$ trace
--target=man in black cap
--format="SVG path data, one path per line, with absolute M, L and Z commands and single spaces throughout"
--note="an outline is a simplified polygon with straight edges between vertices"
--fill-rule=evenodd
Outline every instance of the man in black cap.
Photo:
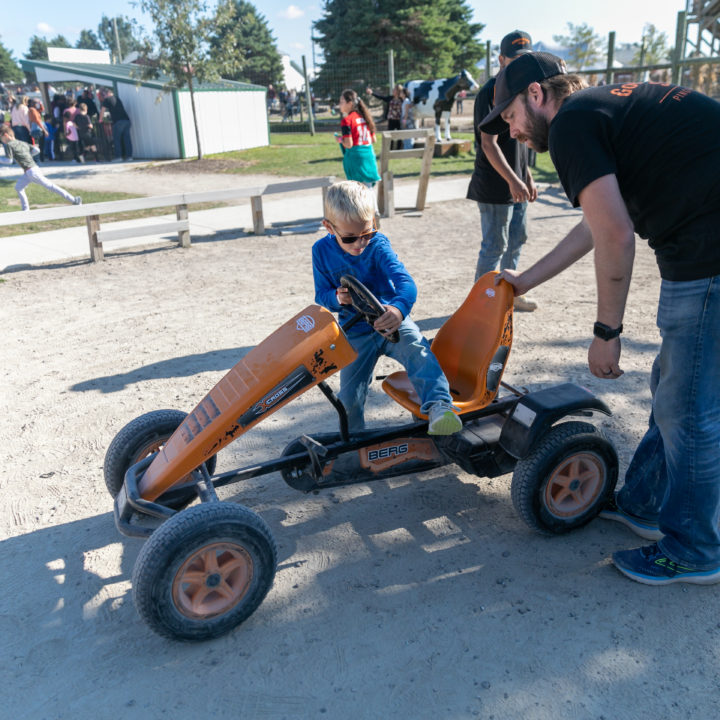
M 507 130 L 497 135 L 482 132 L 478 125 L 492 109 L 496 78 L 491 78 L 478 93 L 474 106 L 474 126 L 477 150 L 474 170 L 468 189 L 467 198 L 477 201 L 481 217 L 482 242 L 475 273 L 475 280 L 487 272 L 497 269 L 499 263 L 501 269 L 516 269 L 522 245 L 527 240 L 527 203 L 536 199 L 537 193 L 528 164 L 528 148 L 512 138 Z M 517 30 L 503 37 L 500 48 L 499 63 L 502 69 L 524 54 L 532 51 L 531 39 L 528 33 Z M 537 307 L 535 302 L 523 296 L 515 297 L 515 310 L 532 311 Z
M 509 128 L 511 136 L 540 152 L 549 150 L 568 199 L 583 211 L 583 219 L 550 253 L 522 273 L 506 270 L 502 274 L 520 294 L 551 278 L 594 249 L 597 284 L 597 315 L 588 357 L 590 371 L 599 378 L 619 378 L 622 323 L 634 258 L 634 232 L 650 241 L 660 269 L 661 285 L 657 322 L 663 340 L 651 371 L 652 410 L 648 429 L 626 473 L 624 486 L 600 516 L 620 522 L 655 544 L 613 554 L 613 561 L 621 572 L 639 582 L 658 585 L 680 582 L 707 584 L 720 582 L 720 259 L 720 104 L 700 93 L 669 83 L 629 83 L 585 89 L 579 76 L 567 75 L 561 59 L 546 53 L 531 53 L 520 58 L 497 77 L 495 108 L 481 123 L 482 131 L 496 133 Z

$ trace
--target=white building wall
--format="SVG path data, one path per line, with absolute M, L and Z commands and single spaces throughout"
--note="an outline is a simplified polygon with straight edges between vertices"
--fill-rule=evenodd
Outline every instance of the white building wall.
M 269 139 L 264 89 L 256 91 L 205 91 L 194 93 L 203 153 L 209 154 L 269 145 Z M 189 90 L 179 91 L 179 101 L 185 151 L 186 157 L 197 156 L 197 144 Z
M 146 159 L 179 158 L 180 154 L 172 94 L 159 89 L 139 86 L 127 83 L 117 83 L 117 94 L 122 102 L 131 121 L 131 137 L 134 157 Z

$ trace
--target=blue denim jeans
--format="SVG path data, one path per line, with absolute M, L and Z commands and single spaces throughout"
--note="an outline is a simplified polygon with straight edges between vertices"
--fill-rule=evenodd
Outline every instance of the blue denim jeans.
M 720 369 L 720 275 L 707 279 L 679 282 L 662 280 L 657 322 L 662 338 L 662 344 L 651 373 L 652 410 L 648 430 L 637 449 L 625 476 L 625 484 L 618 495 L 618 503 L 623 510 L 644 519 L 657 523 L 665 536 L 659 543 L 661 549 L 672 560 L 700 570 L 720 567 Z
M 510 205 L 478 203 L 481 216 L 482 243 L 479 253 L 475 276 L 475 280 L 488 272 L 496 270 L 499 262 L 501 271 L 505 269 L 516 269 L 519 261 L 520 251 L 527 238 L 527 201 Z
M 404 366 L 413 385 L 421 400 L 421 412 L 426 413 L 433 403 L 440 401 L 452 404 L 448 382 L 436 358 L 432 353 L 428 342 L 422 335 L 418 326 L 407 316 L 399 327 L 400 339 L 398 343 L 392 343 L 376 332 L 349 337 L 352 346 L 358 353 L 357 360 L 341 370 L 339 397 L 348 414 L 349 429 L 351 433 L 358 432 L 364 428 L 364 407 L 374 368 L 380 356 L 385 355 L 394 359 Z
M 130 158 L 133 156 L 130 132 L 131 123 L 127 120 L 120 120 L 112 124 L 113 141 L 115 158 Z

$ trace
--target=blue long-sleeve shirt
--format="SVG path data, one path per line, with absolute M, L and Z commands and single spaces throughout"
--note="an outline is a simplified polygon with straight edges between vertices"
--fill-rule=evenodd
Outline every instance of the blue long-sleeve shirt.
M 328 234 L 313 245 L 312 256 L 316 302 L 331 311 L 339 313 L 339 321 L 341 325 L 348 321 L 355 313 L 351 306 L 339 305 L 336 294 L 342 275 L 352 275 L 369 289 L 383 305 L 391 305 L 398 308 L 406 318 L 418 297 L 416 284 L 392 248 L 387 237 L 378 232 L 359 256 L 350 255 L 340 248 L 334 235 Z M 348 331 L 351 336 L 374 331 L 367 323 L 359 322 Z

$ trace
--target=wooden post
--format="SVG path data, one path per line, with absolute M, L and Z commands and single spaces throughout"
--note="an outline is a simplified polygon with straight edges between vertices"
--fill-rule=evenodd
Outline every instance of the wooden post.
M 416 205 L 416 210 L 423 210 L 425 207 L 431 164 L 434 152 L 435 139 L 434 134 L 429 134 L 426 138 L 425 149 L 422 162 Z
M 191 239 L 189 229 L 187 230 L 182 230 L 178 231 L 178 240 L 180 247 L 187 248 L 191 247 Z M 180 205 L 176 206 L 176 216 L 178 221 L 183 220 L 188 220 L 188 207 L 185 203 Z
M 672 57 L 671 80 L 673 84 L 681 83 L 682 73 L 682 61 L 685 55 L 686 23 L 686 15 L 685 11 L 679 11 L 677 15 L 676 35 L 676 39 L 674 51 Z
M 104 254 L 102 244 L 98 242 L 96 233 L 100 228 L 99 215 L 90 215 L 86 217 L 86 223 L 88 233 L 91 261 L 96 262 L 104 260 Z
M 608 45 L 606 69 L 606 84 L 613 84 L 614 74 L 614 60 L 615 38 L 615 32 L 611 31 L 608 36 Z
M 387 196 L 387 189 L 385 181 L 385 175 L 389 169 L 389 156 L 391 141 L 387 136 L 387 133 L 382 133 L 382 139 L 380 165 L 380 175 L 381 179 L 378 186 L 378 211 L 381 216 L 388 217 L 387 212 L 388 207 Z
M 251 199 L 251 209 L 253 221 L 254 235 L 265 235 L 265 230 L 262 205 L 262 196 L 253 196 Z
M 394 198 L 393 175 L 392 171 L 386 170 L 382 175 L 382 184 L 383 188 L 382 199 L 384 210 L 383 217 L 393 217 L 395 212 L 394 203 Z
M 312 104 L 311 91 L 307 72 L 306 59 L 304 54 L 302 57 L 302 65 L 305 87 L 306 101 L 308 109 L 308 113 L 309 127 L 311 136 L 315 136 L 314 118 Z

